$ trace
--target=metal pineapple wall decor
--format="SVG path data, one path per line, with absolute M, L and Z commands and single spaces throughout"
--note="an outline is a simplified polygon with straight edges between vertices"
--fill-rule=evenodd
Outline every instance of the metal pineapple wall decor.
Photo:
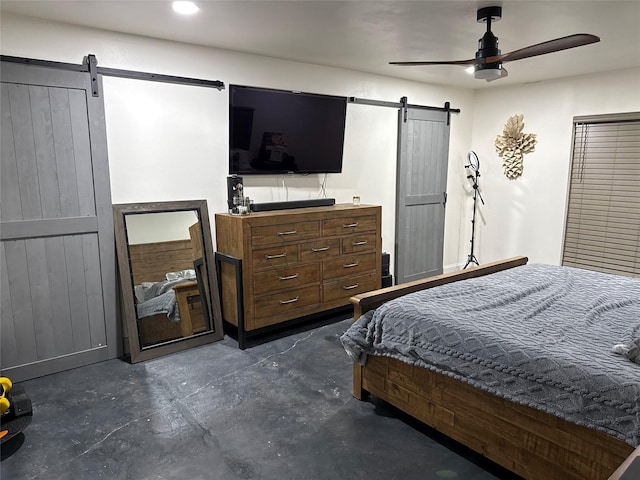
M 523 155 L 535 150 L 536 138 L 537 134 L 521 133 L 524 128 L 523 114 L 511 116 L 506 123 L 502 135 L 497 136 L 495 142 L 496 149 L 498 153 L 503 159 L 503 166 L 505 175 L 511 180 L 516 179 L 522 175 L 523 171 Z

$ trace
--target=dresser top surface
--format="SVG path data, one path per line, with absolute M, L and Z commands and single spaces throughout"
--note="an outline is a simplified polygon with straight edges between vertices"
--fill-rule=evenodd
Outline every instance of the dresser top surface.
M 342 203 L 329 206 L 324 206 L 297 208 L 276 210 L 260 212 L 253 212 L 247 215 L 238 215 L 227 213 L 217 213 L 214 215 L 243 219 L 260 218 L 284 215 L 299 215 L 320 214 L 325 215 L 328 213 L 336 213 L 343 212 L 356 213 L 359 211 L 365 212 L 368 210 L 377 209 L 381 206 L 365 204 L 355 205 L 351 203 Z

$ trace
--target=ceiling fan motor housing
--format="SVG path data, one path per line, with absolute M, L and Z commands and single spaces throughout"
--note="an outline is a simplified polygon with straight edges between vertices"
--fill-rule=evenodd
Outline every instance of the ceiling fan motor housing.
M 498 39 L 491 31 L 487 31 L 479 41 L 478 46 L 478 50 L 476 53 L 476 59 L 483 59 L 487 57 L 500 55 L 501 51 L 498 47 Z
M 498 47 L 498 38 L 491 32 L 491 25 L 492 21 L 498 21 L 502 15 L 502 8 L 498 6 L 493 7 L 487 7 L 479 9 L 477 13 L 477 19 L 478 23 L 487 23 L 487 29 L 485 33 L 478 43 L 478 50 L 475 57 L 479 62 L 475 64 L 474 73 L 474 77 L 480 79 L 495 79 L 501 76 L 502 62 L 488 63 L 484 63 L 484 58 L 500 55 L 501 51 Z

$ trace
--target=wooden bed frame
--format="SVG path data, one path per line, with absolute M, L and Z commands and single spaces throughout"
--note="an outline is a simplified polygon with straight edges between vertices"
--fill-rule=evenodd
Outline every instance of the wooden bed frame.
M 532 480 L 606 480 L 635 448 L 623 441 L 602 432 L 579 426 L 547 413 L 506 400 L 439 373 L 406 364 L 391 358 L 369 355 L 365 366 L 354 365 L 354 397 L 363 401 L 370 394 L 382 399 L 464 445 L 519 475 Z M 510 259 L 433 277 L 358 295 L 352 298 L 355 319 L 388 301 L 406 294 L 460 280 L 482 276 L 526 264 L 527 257 L 515 257 Z
M 197 283 L 196 281 L 179 284 L 174 287 L 181 319 L 181 323 L 173 323 L 164 313 L 138 319 L 138 332 L 142 348 L 183 337 L 187 337 L 203 331 L 207 329 L 205 317 Z M 167 272 L 194 269 L 194 260 L 202 257 L 202 249 L 195 250 L 193 239 L 130 245 L 129 250 L 133 284 L 136 285 L 142 282 L 156 282 L 163 281 Z M 189 233 L 193 236 L 192 230 L 192 226 Z

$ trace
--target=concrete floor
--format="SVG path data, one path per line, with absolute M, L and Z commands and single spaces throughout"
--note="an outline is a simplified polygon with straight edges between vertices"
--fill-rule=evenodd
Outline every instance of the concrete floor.
M 213 344 L 134 365 L 116 359 L 22 383 L 34 407 L 33 423 L 22 434 L 2 446 L 1 479 L 47 479 L 275 479 L 371 479 L 452 479 L 479 480 L 515 478 L 510 474 L 488 463 L 375 398 L 363 403 L 351 397 L 351 364 L 338 339 L 351 323 L 347 319 L 265 343 L 241 352 L 231 337 Z

